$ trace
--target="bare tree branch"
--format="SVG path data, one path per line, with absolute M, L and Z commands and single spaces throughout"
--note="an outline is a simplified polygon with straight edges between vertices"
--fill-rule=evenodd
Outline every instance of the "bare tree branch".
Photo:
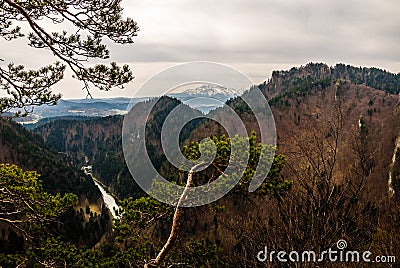
M 175 243 L 178 236 L 181 222 L 180 222 L 183 212 L 183 208 L 180 206 L 187 197 L 189 190 L 193 183 L 193 175 L 198 169 L 207 163 L 199 163 L 192 167 L 188 175 L 187 182 L 185 188 L 180 197 L 175 210 L 170 234 L 168 239 L 163 247 L 160 251 L 155 260 L 145 264 L 143 267 L 148 268 L 152 266 L 159 266 L 162 262 L 171 249 Z

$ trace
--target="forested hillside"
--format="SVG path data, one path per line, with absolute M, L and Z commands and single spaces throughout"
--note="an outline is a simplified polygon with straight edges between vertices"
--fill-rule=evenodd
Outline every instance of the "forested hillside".
M 304 67 L 274 73 L 272 79 L 250 90 L 261 90 L 268 99 L 275 119 L 278 138 L 278 152 L 270 174 L 262 187 L 254 193 L 247 192 L 249 181 L 243 180 L 225 197 L 209 205 L 185 210 L 177 246 L 171 252 L 164 265 L 182 262 L 208 267 L 238 266 L 243 267 L 265 267 L 253 256 L 266 245 L 275 249 L 289 249 L 296 245 L 301 245 L 306 249 L 324 250 L 344 238 L 353 250 L 369 250 L 382 254 L 398 254 L 398 229 L 400 219 L 395 198 L 390 198 L 390 190 L 398 198 L 400 190 L 398 180 L 398 139 L 400 132 L 400 110 L 399 95 L 390 93 L 397 90 L 397 76 L 378 69 L 357 68 L 341 65 L 331 68 L 321 64 L 310 64 Z M 35 130 L 60 151 L 64 152 L 81 164 L 93 164 L 94 173 L 109 186 L 121 198 L 134 197 L 121 203 L 126 215 L 116 224 L 114 236 L 109 242 L 118 248 L 110 257 L 103 255 L 103 261 L 116 260 L 122 267 L 134 259 L 140 265 L 145 264 L 144 258 L 154 258 L 168 236 L 172 214 L 170 206 L 161 204 L 150 198 L 135 199 L 145 195 L 135 184 L 124 163 L 121 142 L 122 117 L 110 117 L 100 119 L 80 121 L 54 121 Z M 148 137 L 146 143 L 153 164 L 164 176 L 178 184 L 184 184 L 187 173 L 178 171 L 167 163 L 159 142 L 161 126 L 169 112 L 181 102 L 164 96 L 154 107 L 147 122 Z M 179 139 L 184 153 L 191 158 L 199 155 L 199 141 L 205 137 L 213 136 L 221 154 L 229 155 L 229 140 L 220 135 L 226 133 L 217 122 L 209 120 L 199 120 L 184 128 Z M 259 137 L 259 128 L 253 113 L 239 97 L 226 102 L 239 114 L 249 133 L 256 131 L 252 141 L 255 146 Z M 130 120 L 141 119 L 154 104 L 154 100 L 137 104 L 128 115 Z M 220 170 L 211 168 L 206 170 L 195 177 L 197 183 L 206 183 L 218 176 Z M 223 113 L 221 109 L 216 109 L 213 114 Z M 200 253 L 207 257 L 198 259 Z
M 100 192 L 89 177 L 85 176 L 73 163 L 73 158 L 65 154 L 56 151 L 40 137 L 18 124 L 4 118 L 0 118 L 0 132 L 1 136 L 0 147 L 0 162 L 15 164 L 26 170 L 34 170 L 41 174 L 41 179 L 45 190 L 54 193 L 60 192 L 63 193 L 70 192 L 87 198 L 94 201 L 101 197 Z
M 72 158 L 78 165 L 93 165 L 93 174 L 111 189 L 119 198 L 136 197 L 143 196 L 143 192 L 135 183 L 126 166 L 122 148 L 122 132 L 123 116 L 112 116 L 108 117 L 88 120 L 56 120 L 35 129 L 35 133 L 37 133 L 41 136 L 58 151 L 66 154 Z M 162 97 L 152 110 L 150 119 L 147 123 L 147 127 L 149 135 L 147 146 L 153 162 L 159 169 L 165 160 L 160 149 L 160 133 L 163 122 L 171 110 L 182 102 L 169 97 Z M 138 116 L 143 113 L 144 107 L 151 107 L 156 100 L 154 99 L 137 105 L 132 110 L 130 114 L 134 114 Z M 194 120 L 183 130 L 181 139 L 186 140 L 193 128 L 199 124 L 201 120 Z M 136 120 L 133 115 L 132 120 Z
M 55 233 L 62 236 L 67 241 L 72 241 L 77 244 L 82 244 L 93 245 L 97 243 L 103 234 L 109 231 L 111 222 L 110 221 L 107 208 L 104 205 L 99 189 L 94 184 L 92 179 L 79 170 L 70 156 L 53 150 L 50 145 L 44 142 L 42 138 L 7 118 L 0 118 L 0 162 L 16 165 L 25 171 L 36 171 L 39 175 L 38 179 L 42 182 L 43 189 L 39 190 L 55 195 L 60 194 L 62 195 L 71 193 L 77 196 L 77 203 L 69 207 L 58 217 L 59 225 L 55 225 L 50 228 Z M 7 226 L 0 222 L 0 228 L 3 232 L 0 238 L 0 246 L 6 253 L 9 249 L 8 243 L 12 244 L 19 240 L 23 239 L 23 233 L 19 230 Z M 80 215 L 79 208 L 77 212 L 74 205 L 85 206 L 89 204 L 103 212 L 92 218 L 90 222 L 84 219 L 84 215 Z M 23 248 L 25 246 L 25 242 L 20 242 L 19 246 Z M 1 209 L 8 209 L 7 205 Z M 8 218 L 10 214 L 5 214 Z
M 283 152 L 292 151 L 293 143 L 286 141 L 296 133 L 296 137 L 303 135 L 309 126 L 323 121 L 328 115 L 336 113 L 334 109 L 334 99 L 340 97 L 342 104 L 341 108 L 346 124 L 342 139 L 344 143 L 350 143 L 350 133 L 355 132 L 361 115 L 372 133 L 368 136 L 376 143 L 383 142 L 375 148 L 381 148 L 378 154 L 373 172 L 374 181 L 380 186 L 373 187 L 379 189 L 379 195 L 385 195 L 389 160 L 394 148 L 394 140 L 398 134 L 396 119 L 398 115 L 396 106 L 398 100 L 397 96 L 389 94 L 398 91 L 398 82 L 399 76 L 376 68 L 360 68 L 339 64 L 334 67 L 329 67 L 324 64 L 316 64 L 310 63 L 303 67 L 292 69 L 288 71 L 275 71 L 270 80 L 258 86 L 269 100 L 277 124 L 279 149 Z M 136 196 L 140 190 L 132 185 L 132 179 L 124 162 L 121 143 L 121 132 L 123 117 L 119 116 L 81 121 L 75 120 L 58 120 L 42 126 L 35 130 L 58 151 L 65 153 L 81 165 L 88 163 L 93 165 L 94 173 L 120 197 Z M 148 123 L 151 128 L 152 144 L 148 149 L 155 154 L 153 161 L 157 167 L 162 167 L 162 151 L 157 150 L 159 143 L 154 143 L 163 120 L 170 110 L 180 102 L 165 98 L 163 105 L 156 106 L 158 110 Z M 197 140 L 201 137 L 212 135 L 221 135 L 225 131 L 210 121 L 196 130 L 196 124 L 192 124 L 186 132 L 181 135 L 181 140 L 185 141 L 189 133 L 194 129 L 190 140 Z M 247 127 L 249 132 L 259 130 L 253 116 L 241 99 L 237 97 L 226 102 L 237 111 Z M 136 108 L 135 113 L 139 115 L 142 108 Z M 153 103 L 149 102 L 140 105 L 148 106 Z M 378 137 L 386 137 L 379 141 Z M 347 162 L 344 157 L 340 161 Z M 342 83 L 338 88 L 336 83 Z M 219 113 L 217 108 L 213 113 Z M 160 160 L 155 155 L 161 155 Z

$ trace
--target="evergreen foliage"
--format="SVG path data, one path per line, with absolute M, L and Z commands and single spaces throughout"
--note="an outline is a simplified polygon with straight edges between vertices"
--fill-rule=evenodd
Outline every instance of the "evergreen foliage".
M 35 70 L 26 70 L 25 66 L 10 63 L 6 66 L 0 66 L 0 90 L 4 91 L 5 96 L 0 98 L 0 114 L 17 108 L 16 115 L 27 115 L 34 106 L 45 104 L 55 105 L 62 95 L 54 93 L 52 87 L 64 78 L 64 72 L 67 67 L 72 71 L 73 77 L 81 81 L 84 87 L 90 97 L 90 87 L 95 87 L 101 90 L 109 90 L 114 87 L 122 87 L 134 78 L 128 65 L 120 66 L 113 62 L 108 66 L 100 63 L 90 67 L 87 63 L 89 59 L 108 60 L 110 52 L 105 43 L 105 38 L 119 44 L 131 44 L 139 29 L 135 21 L 129 18 L 123 19 L 122 14 L 121 0 L 113 1 L 105 0 L 41 1 L 29 1 L 1 0 L 0 5 L 0 36 L 9 41 L 20 38 L 24 38 L 28 41 L 28 45 L 33 48 L 49 50 L 57 60 L 54 64 L 48 65 Z M 59 30 L 51 32 L 44 22 L 56 24 Z M 31 32 L 26 33 L 25 29 Z

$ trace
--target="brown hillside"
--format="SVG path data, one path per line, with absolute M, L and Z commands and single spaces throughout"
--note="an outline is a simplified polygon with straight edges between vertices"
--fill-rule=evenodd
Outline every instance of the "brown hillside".
M 400 118 L 399 97 L 395 95 L 361 85 L 354 85 L 349 82 L 345 82 L 340 96 L 335 99 L 336 88 L 333 84 L 324 89 L 314 89 L 305 96 L 299 96 L 282 98 L 278 103 L 271 107 L 275 119 L 278 141 L 278 152 L 285 154 L 288 158 L 288 164 L 295 165 L 300 163 L 298 147 L 299 142 L 305 142 L 311 138 L 312 132 L 323 132 L 328 122 L 334 120 L 338 113 L 336 106 L 340 101 L 343 118 L 343 128 L 339 145 L 338 161 L 340 169 L 345 170 L 351 167 L 348 156 L 351 152 L 351 147 L 354 141 L 354 137 L 359 131 L 359 124 L 360 116 L 364 119 L 368 132 L 368 146 L 373 159 L 373 165 L 369 180 L 374 194 L 378 199 L 387 195 L 388 187 L 388 174 L 390 165 L 395 147 L 395 141 L 400 133 Z M 192 133 L 191 140 L 199 140 L 204 137 L 218 133 L 219 126 L 213 122 L 207 122 Z M 247 112 L 240 115 L 248 130 L 259 130 L 254 117 Z M 337 178 L 339 181 L 344 174 L 337 174 Z

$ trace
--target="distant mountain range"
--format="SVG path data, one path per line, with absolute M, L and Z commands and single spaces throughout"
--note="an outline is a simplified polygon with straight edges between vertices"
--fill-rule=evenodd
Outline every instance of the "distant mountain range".
M 241 94 L 233 89 L 220 86 L 216 85 L 205 84 L 205 85 L 191 89 L 187 89 L 187 90 L 181 93 L 177 93 L 169 94 L 168 95 L 179 100 L 188 105 L 192 108 L 196 109 L 206 114 L 210 111 L 218 107 L 223 106 L 225 102 L 229 99 Z
M 187 89 L 187 90 L 181 93 L 172 94 L 172 96 L 177 96 L 188 97 L 186 96 L 195 97 L 203 97 L 205 96 L 217 98 L 227 98 L 232 97 L 238 95 L 241 93 L 233 89 L 220 86 L 216 85 L 206 84 L 205 85 L 191 89 Z
M 17 118 L 16 121 L 27 125 L 37 123 L 41 120 L 52 118 L 58 118 L 60 117 L 65 118 L 72 117 L 70 118 L 81 117 L 103 117 L 111 115 L 125 114 L 128 106 L 131 100 L 128 98 L 111 98 L 109 99 L 80 99 L 60 100 L 57 105 L 51 106 L 42 105 L 44 106 L 35 107 L 33 113 L 27 117 L 21 118 Z M 137 99 L 137 102 L 143 101 L 145 99 Z
M 122 98 L 88 99 L 78 99 L 60 100 L 56 106 L 43 106 L 35 107 L 33 113 L 27 117 L 21 118 L 15 120 L 29 127 L 35 127 L 54 118 L 72 119 L 76 119 L 88 117 L 101 117 L 126 114 L 129 106 L 144 101 L 150 97 L 136 98 Z M 223 105 L 229 99 L 239 94 L 232 89 L 207 84 L 202 86 L 187 90 L 180 93 L 173 93 L 168 95 L 179 100 L 193 108 L 199 110 L 204 113 Z

